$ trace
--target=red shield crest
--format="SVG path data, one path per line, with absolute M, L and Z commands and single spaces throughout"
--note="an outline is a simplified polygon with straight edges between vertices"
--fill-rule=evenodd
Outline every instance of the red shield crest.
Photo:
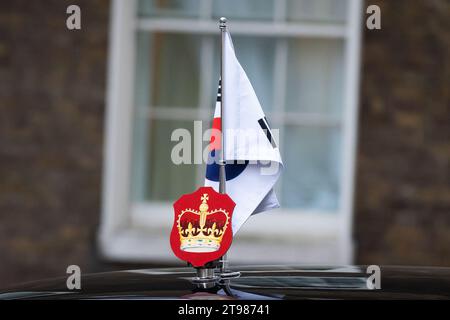
M 181 259 L 190 263 L 196 267 L 200 267 L 223 256 L 231 245 L 232 239 L 232 228 L 231 223 L 232 215 L 235 205 L 233 201 L 228 195 L 217 193 L 212 187 L 201 187 L 193 193 L 181 196 L 174 204 L 174 222 L 170 238 L 171 247 L 176 256 Z

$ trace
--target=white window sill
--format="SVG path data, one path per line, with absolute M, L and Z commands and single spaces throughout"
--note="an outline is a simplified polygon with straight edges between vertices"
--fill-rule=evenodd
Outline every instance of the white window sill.
M 228 255 L 231 264 L 256 263 L 301 264 L 351 264 L 352 251 L 342 252 L 351 248 L 350 239 L 344 239 L 340 238 L 342 234 L 339 213 L 294 213 L 278 210 L 252 216 L 237 234 Z M 154 262 L 169 264 L 180 264 L 179 260 L 174 256 L 170 247 L 169 236 L 173 221 L 173 210 L 171 206 L 166 204 L 153 205 L 143 204 L 134 207 L 132 211 L 131 222 L 128 227 L 119 229 L 112 233 L 104 233 L 100 236 L 99 243 L 101 252 L 104 258 L 112 261 L 141 262 Z

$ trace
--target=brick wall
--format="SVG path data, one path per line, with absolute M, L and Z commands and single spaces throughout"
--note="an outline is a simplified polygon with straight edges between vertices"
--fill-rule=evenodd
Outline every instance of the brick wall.
M 55 0 L 16 0 L 12 1 L 0 1 L 0 201 L 0 287 L 12 283 L 65 274 L 65 268 L 70 264 L 79 264 L 83 270 L 90 270 L 95 262 L 94 237 L 99 218 L 100 191 L 103 135 L 103 119 L 105 91 L 109 2 L 104 0 L 67 1 Z M 82 7 L 82 31 L 69 31 L 66 27 L 66 6 L 75 3 Z
M 357 263 L 430 265 L 450 265 L 450 113 L 449 106 L 450 70 L 449 59 L 450 1 L 444 0 L 429 1 L 423 0 L 370 1 L 365 4 L 379 4 L 382 12 L 382 31 L 364 31 L 363 64 L 358 146 L 355 221 L 355 238 L 357 242 Z

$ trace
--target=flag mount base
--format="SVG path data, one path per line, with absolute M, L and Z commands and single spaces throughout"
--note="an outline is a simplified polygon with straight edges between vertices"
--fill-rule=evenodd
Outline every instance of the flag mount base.
M 216 272 L 217 269 L 213 268 L 206 268 L 200 267 L 202 268 L 196 268 L 196 277 L 191 278 L 191 282 L 196 285 L 200 289 L 209 289 L 213 288 L 217 286 L 229 285 L 229 281 L 240 277 L 241 273 L 238 271 Z
M 197 274 L 198 275 L 191 280 L 198 288 L 203 289 L 210 289 L 216 286 L 216 285 L 220 279 L 215 273 L 215 268 L 211 267 L 199 267 L 201 268 L 196 268 Z

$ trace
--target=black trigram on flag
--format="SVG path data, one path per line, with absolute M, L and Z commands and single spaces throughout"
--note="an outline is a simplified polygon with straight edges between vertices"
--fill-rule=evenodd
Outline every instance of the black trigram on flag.
M 258 122 L 260 126 L 264 132 L 267 138 L 271 144 L 273 148 L 277 148 L 277 146 L 273 137 L 270 127 L 266 118 L 266 117 L 259 119 Z
M 218 89 L 217 98 L 216 100 L 217 102 L 221 102 L 222 99 L 221 98 L 222 93 L 221 86 L 221 81 L 219 78 L 219 82 Z

